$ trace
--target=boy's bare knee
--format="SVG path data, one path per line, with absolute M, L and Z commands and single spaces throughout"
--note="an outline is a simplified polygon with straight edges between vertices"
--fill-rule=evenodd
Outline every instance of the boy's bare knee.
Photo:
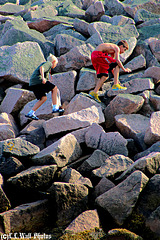
M 40 99 L 44 102 L 47 100 L 47 96 L 44 96 Z

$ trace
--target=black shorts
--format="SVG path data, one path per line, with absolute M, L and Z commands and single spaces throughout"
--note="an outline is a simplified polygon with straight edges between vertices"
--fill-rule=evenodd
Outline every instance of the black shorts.
M 112 70 L 118 65 L 117 62 L 116 62 L 109 64 L 109 67 L 108 72 L 112 73 Z M 108 77 L 110 75 L 107 73 L 99 73 L 101 74 L 97 74 L 97 78 L 102 78 L 100 77 L 104 76 Z
M 46 96 L 46 92 L 47 93 L 53 89 L 54 89 L 55 85 L 48 81 L 44 84 L 40 84 L 34 85 L 29 87 L 29 90 L 33 91 L 37 99 L 39 100 L 44 96 Z

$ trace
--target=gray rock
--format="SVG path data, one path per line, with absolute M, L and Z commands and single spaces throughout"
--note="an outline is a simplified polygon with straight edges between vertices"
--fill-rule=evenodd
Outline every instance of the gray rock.
M 149 89 L 151 89 L 149 90 L 154 89 L 154 84 L 152 79 L 150 78 L 135 78 L 137 79 L 133 79 L 128 82 L 124 83 L 123 86 L 127 87 L 127 90 L 125 90 L 125 93 L 136 93 L 144 91 Z M 116 91 L 112 90 L 112 89 L 111 87 L 107 93 L 108 98 L 109 97 L 117 95 L 120 93 L 124 92 L 124 90 L 120 90 Z
M 155 14 L 144 9 L 138 9 L 135 14 L 134 19 L 135 22 L 139 24 L 153 19 L 158 18 L 160 17 L 160 16 L 159 14 Z
M 47 224 L 48 222 L 48 212 L 49 214 L 48 205 L 48 200 L 38 200 L 40 201 L 29 203 L 23 204 L 12 209 L 8 211 L 6 211 L 0 214 L 1 218 L 0 223 L 1 228 L 3 225 L 5 234 L 8 234 L 12 232 L 19 233 L 23 233 L 24 227 L 26 232 L 33 232 L 42 230 Z M 25 236 L 27 235 L 22 235 Z
M 24 190 L 45 190 L 50 187 L 52 183 L 54 180 L 55 173 L 57 169 L 57 165 L 51 165 L 49 166 L 35 166 L 31 167 L 26 170 L 23 171 L 12 177 L 7 180 L 7 183 L 14 187 Z
M 131 214 L 136 204 L 138 199 L 141 192 L 145 187 L 147 183 L 150 180 L 140 171 L 136 171 L 133 173 L 126 179 L 124 181 L 108 191 L 99 196 L 96 200 L 96 203 L 105 211 L 109 212 L 112 217 L 116 223 L 120 226 L 124 223 L 124 222 Z
M 75 95 L 75 88 L 77 73 L 76 71 L 70 71 L 63 73 L 53 74 L 52 77 L 51 82 L 57 86 L 60 92 L 61 100 L 63 102 L 67 101 L 71 101 L 71 100 Z
M 46 4 L 43 4 L 39 5 L 35 11 L 28 11 L 23 17 L 23 18 L 26 22 L 29 21 L 33 21 L 38 19 L 47 18 L 51 18 L 59 14 L 58 13 L 58 12 L 55 7 L 57 7 L 50 4 L 44 3 Z M 56 4 L 57 6 L 57 3 Z
M 150 77 L 148 78 L 153 78 L 155 84 L 158 82 L 160 74 L 160 67 L 156 66 L 151 66 L 153 67 L 148 67 L 145 71 L 143 75 L 144 78 Z
M 5 3 L 4 5 L 1 5 L 0 10 L 0 14 L 3 15 L 12 15 L 19 12 L 20 10 L 21 12 L 24 8 L 25 7 L 21 5 L 17 5 L 12 3 L 7 2 L 9 3 Z
M 105 109 L 104 111 L 105 119 L 105 126 L 108 128 L 112 126 L 115 122 L 115 121 L 114 117 L 117 115 L 125 113 L 125 114 L 129 114 L 138 112 L 142 106 L 144 102 L 144 100 L 143 98 L 139 96 L 135 96 L 131 94 L 118 94 L 109 104 Z
M 2 31 L 2 36 L 0 42 L 0 46 L 7 45 L 11 46 L 17 43 L 19 44 L 26 41 L 37 42 L 40 46 L 46 58 L 48 56 L 50 52 L 53 53 L 54 51 L 54 46 L 51 42 L 49 43 L 42 33 L 39 33 L 39 32 L 28 28 L 27 24 L 23 21 L 18 19 L 15 20 L 8 20 L 5 24 Z M 30 57 L 27 61 L 31 62 L 30 58 L 32 58 L 33 58 L 34 55 L 30 53 L 30 48 L 26 49 L 27 52 L 28 53 L 24 55 L 24 53 L 23 51 L 23 55 L 26 59 L 28 56 Z M 21 64 L 21 58 L 22 55 L 19 56 L 20 59 L 19 64 Z M 40 59 L 37 60 L 37 54 L 34 61 L 40 61 L 38 60 Z M 11 34 L 14 37 L 10 38 Z
M 16 158 L 11 156 L 12 157 L 6 158 L 2 157 L 0 160 L 0 170 L 1 174 L 5 177 L 3 178 L 8 178 L 13 176 L 22 171 L 25 169 L 22 163 Z
M 149 177 L 155 175 L 159 167 L 160 162 L 159 155 L 160 157 L 160 153 L 158 152 L 153 152 L 148 155 L 138 159 L 133 164 L 129 166 L 127 170 L 122 173 L 117 179 L 122 181 L 123 180 L 135 171 L 138 170 L 142 171 L 145 175 Z
M 103 151 L 109 155 L 122 154 L 125 156 L 128 156 L 127 144 L 127 140 L 118 132 L 110 132 L 106 133 L 101 127 L 94 123 L 93 123 L 88 130 L 85 135 L 85 141 L 88 147 L 90 147 L 94 149 L 99 149 Z
M 73 24 L 74 29 L 78 32 L 82 34 L 87 37 L 89 37 L 88 29 L 89 23 L 84 20 L 76 18 L 75 17 Z
M 82 152 L 81 148 L 75 137 L 71 134 L 68 134 L 66 135 L 54 143 L 44 149 L 37 154 L 32 158 L 32 162 L 36 165 L 40 165 L 55 164 L 59 167 L 62 167 L 69 163 L 71 163 L 78 159 L 81 156 Z
M 44 125 L 43 125 L 45 133 L 47 138 L 51 135 L 61 132 L 65 132 L 71 130 L 73 131 L 74 130 L 90 126 L 93 123 L 102 123 L 105 121 L 103 113 L 101 108 L 99 107 L 91 106 L 90 108 L 86 108 L 81 110 L 77 112 L 72 113 L 65 115 L 52 118 L 44 122 Z
M 99 32 L 103 40 L 103 42 L 109 42 L 116 43 L 120 40 L 122 39 L 126 39 L 126 35 L 128 40 L 129 38 L 133 37 L 138 38 L 139 34 L 135 26 L 136 25 L 127 24 L 124 26 L 116 26 L 108 23 L 102 22 L 93 22 L 95 23 L 90 23 L 88 29 L 90 35 L 92 35 L 97 32 Z
M 54 214 L 56 213 L 57 218 L 56 222 L 57 226 L 63 226 L 67 225 L 72 221 L 80 214 L 84 211 L 86 210 L 88 201 L 88 191 L 87 187 L 83 186 L 84 185 L 78 184 L 68 183 L 54 182 L 50 188 L 48 190 L 51 194 L 51 198 L 55 199 L 54 200 Z
M 64 168 L 63 170 L 62 168 L 62 172 L 60 176 L 61 177 L 59 177 L 62 182 L 71 183 L 77 184 L 81 184 L 89 188 L 93 188 L 92 184 L 89 178 L 86 178 L 82 176 L 79 172 L 74 169 L 70 168 Z
M 109 155 L 102 151 L 97 149 L 97 150 L 94 151 L 91 156 L 87 159 L 79 166 L 77 170 L 83 175 L 85 175 L 85 176 L 91 173 L 92 170 L 97 168 L 101 166 L 109 156 Z
M 13 139 L 8 139 L 0 142 L 0 154 L 6 157 L 14 156 L 19 158 L 24 159 L 32 157 L 40 151 L 39 147 L 31 143 L 21 139 L 22 138 L 17 138 Z
M 100 19 L 100 21 L 105 22 L 111 23 L 113 25 L 124 26 L 126 24 L 135 24 L 134 20 L 132 18 L 121 15 L 116 15 L 112 17 L 111 17 L 107 15 L 103 15 Z
M 149 217 L 151 221 L 150 215 L 159 207 L 160 203 L 160 190 L 159 192 L 160 184 L 160 176 L 159 174 L 155 174 L 149 181 L 146 187 L 142 193 L 142 195 L 140 199 L 139 203 L 137 207 L 137 209 L 141 215 L 142 213 L 143 215 L 147 220 Z M 155 226 L 156 228 L 156 225 Z
M 150 11 L 152 13 L 159 14 L 160 10 L 160 4 L 155 0 L 151 1 L 149 0 L 147 1 L 139 0 L 137 3 L 136 0 L 133 0 L 130 4 L 130 1 L 128 0 L 126 0 L 123 2 L 125 6 L 124 8 L 127 13 L 133 18 L 134 18 L 137 10 L 140 9 L 144 9 Z
M 80 214 L 77 218 L 73 220 L 65 230 L 65 232 L 80 233 L 78 232 L 88 231 L 94 228 L 98 228 L 100 227 L 99 216 L 97 212 L 97 210 L 88 210 Z
M 154 210 L 146 221 L 146 226 L 149 227 L 150 230 L 158 236 L 160 235 L 160 231 L 159 227 L 160 223 L 160 207 L 157 207 L 155 211 Z
M 149 43 L 149 45 L 153 54 L 158 61 L 160 61 L 160 40 L 156 39 L 158 40 L 154 40 Z
M 143 157 L 148 155 L 153 152 L 160 152 L 160 148 L 159 150 L 160 146 L 160 141 L 159 141 L 155 143 L 147 149 L 143 151 L 136 154 L 134 158 L 134 160 L 136 160 Z
M 104 177 L 112 179 L 114 179 L 116 175 L 120 174 L 121 173 L 127 169 L 127 168 L 133 164 L 133 161 L 128 157 L 124 157 L 126 156 L 116 154 L 116 155 L 111 156 L 104 161 L 99 168 L 96 168 L 96 169 L 92 171 L 92 176 L 93 178 L 97 178 L 102 179 Z
M 83 45 L 75 47 L 65 54 L 59 57 L 58 59 L 58 63 L 56 68 L 55 69 L 56 72 L 63 72 L 71 70 L 76 70 L 80 69 L 85 66 L 87 66 L 86 67 L 91 65 L 91 52 L 95 49 L 89 44 L 83 44 Z
M 90 5 L 92 5 L 98 1 L 96 0 L 84 0 L 83 2 L 82 9 L 87 10 Z
M 5 193 L 2 188 L 1 186 L 0 189 L 0 211 L 1 213 L 7 211 L 11 206 L 11 204 Z
M 159 111 L 152 113 L 149 124 L 146 130 L 145 137 L 144 135 L 144 140 L 146 144 L 151 145 L 156 142 L 160 140 L 160 130 L 159 125 L 160 111 Z
M 24 106 L 26 104 L 30 101 L 31 101 L 36 98 L 35 97 L 34 93 L 27 90 L 14 88 L 9 88 L 6 95 L 1 104 L 0 109 L 1 112 L 5 112 L 14 116 L 18 115 L 20 111 Z
M 26 127 L 21 130 L 19 134 L 20 134 L 19 137 L 21 137 L 23 139 L 36 145 L 42 150 L 43 147 L 44 149 L 44 145 L 46 138 L 43 126 L 43 122 L 46 120 L 41 120 L 37 121 L 31 121 Z
M 92 89 L 96 86 L 96 82 L 98 81 L 96 74 L 96 71 L 88 68 L 83 68 L 80 70 L 79 79 L 77 85 L 77 86 L 76 90 L 79 91 L 87 91 Z
M 16 83 L 29 83 L 29 80 L 31 75 L 37 66 L 45 60 L 44 56 L 40 47 L 37 42 L 30 42 L 26 40 L 26 42 L 20 43 L 16 43 L 12 46 L 2 46 L 0 47 L 0 51 L 3 57 L 2 58 L 0 73 L 0 76 L 6 78 L 6 80 L 9 75 L 9 79 Z M 11 45 L 8 43 L 2 43 L 5 45 Z M 7 35 L 10 30 L 6 31 Z M 6 62 L 11 63 L 6 65 Z M 5 37 L 6 41 L 7 37 Z
M 73 48 L 77 46 L 79 46 L 85 43 L 83 42 L 85 41 L 80 40 L 66 34 L 57 34 L 55 38 L 55 46 L 57 54 L 58 57 L 66 53 Z
M 115 184 L 111 181 L 105 177 L 103 177 L 96 186 L 95 185 L 94 191 L 92 195 L 94 199 L 95 199 L 99 196 L 106 192 L 112 188 L 115 187 Z
M 104 15 L 105 11 L 105 9 L 102 1 L 98 1 L 88 7 L 86 11 L 85 12 L 85 18 L 88 22 L 99 21 L 102 15 Z
M 79 93 L 81 94 L 76 94 L 69 103 L 66 110 L 66 114 L 71 114 L 69 113 L 77 112 L 83 109 L 92 107 L 93 105 L 98 108 L 101 106 L 101 105 L 92 99 L 82 94 L 84 93 Z
M 146 61 L 143 55 L 141 53 L 140 55 L 134 58 L 126 64 L 124 64 L 124 65 L 125 68 L 129 68 L 133 71 L 143 69 L 146 67 Z M 124 70 L 120 69 L 120 73 L 123 72 L 123 71 Z
M 139 114 L 123 114 L 115 116 L 115 122 L 121 134 L 126 138 L 132 138 L 137 143 L 139 148 L 143 150 L 144 150 L 147 148 L 144 142 L 144 138 L 146 131 L 148 127 L 149 122 L 149 118 Z
M 113 0 L 112 2 L 109 0 L 105 0 L 105 5 L 109 11 L 112 16 L 117 15 L 126 15 L 126 12 L 125 12 L 123 3 L 118 0 Z

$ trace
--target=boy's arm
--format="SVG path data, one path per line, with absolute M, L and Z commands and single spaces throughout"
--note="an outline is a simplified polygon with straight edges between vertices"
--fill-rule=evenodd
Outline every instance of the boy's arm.
M 125 72 L 131 72 L 131 69 L 127 68 L 124 68 L 124 67 L 121 61 L 120 60 L 119 56 L 120 52 L 119 47 L 117 46 L 114 47 L 115 53 L 115 59 L 119 67 Z
M 42 77 L 42 83 L 45 84 L 46 82 L 46 80 L 44 76 L 44 69 L 42 65 L 40 68 L 40 73 Z

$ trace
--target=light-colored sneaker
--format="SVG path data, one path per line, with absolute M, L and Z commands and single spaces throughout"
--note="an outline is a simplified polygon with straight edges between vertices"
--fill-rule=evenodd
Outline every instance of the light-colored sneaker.
M 29 113 L 26 115 L 24 116 L 33 120 L 39 120 L 39 118 L 34 114 L 30 115 Z
M 127 90 L 127 87 L 123 87 L 119 84 L 115 84 L 112 86 L 112 90 L 117 90 L 115 91 L 120 90 Z
M 88 93 L 90 94 L 89 95 L 95 100 L 100 103 L 101 102 L 98 96 L 98 94 L 92 91 Z

